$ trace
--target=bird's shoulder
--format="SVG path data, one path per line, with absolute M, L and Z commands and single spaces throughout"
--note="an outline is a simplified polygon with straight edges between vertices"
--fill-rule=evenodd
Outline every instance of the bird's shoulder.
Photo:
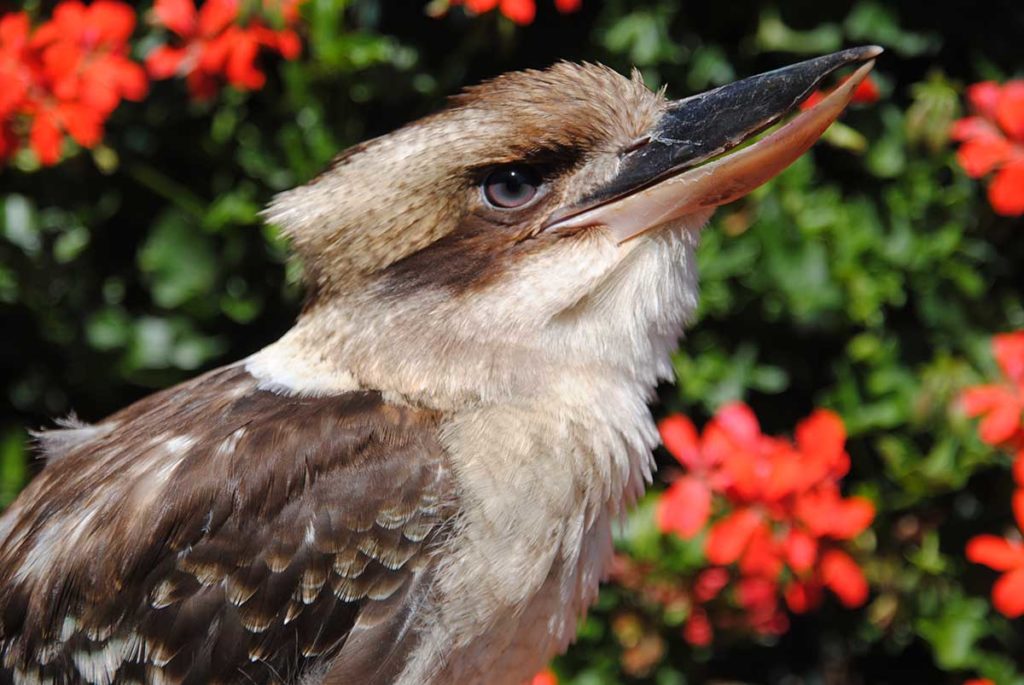
M 27 682 L 293 682 L 332 659 L 348 659 L 357 682 L 372 682 L 402 660 L 394 653 L 411 640 L 410 600 L 431 584 L 432 553 L 444 538 L 457 507 L 449 468 L 438 438 L 438 414 L 388 403 L 372 390 L 321 397 L 288 396 L 265 390 L 240 366 L 222 369 L 148 397 L 92 427 L 73 426 L 74 435 L 50 442 L 52 459 L 0 521 L 0 653 L 7 676 L 17 673 Z

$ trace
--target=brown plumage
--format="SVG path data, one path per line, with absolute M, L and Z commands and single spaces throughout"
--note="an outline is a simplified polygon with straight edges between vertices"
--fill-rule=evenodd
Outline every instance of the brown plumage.
M 671 376 L 670 352 L 697 302 L 693 257 L 699 231 L 717 204 L 744 194 L 799 156 L 840 112 L 868 65 L 824 101 L 759 142 L 707 163 L 781 117 L 836 67 L 873 58 L 878 50 L 865 47 L 813 60 L 675 103 L 601 66 L 566 64 L 502 77 L 457 96 L 444 111 L 351 149 L 313 182 L 275 198 L 266 214 L 291 240 L 309 275 L 312 297 L 293 330 L 252 357 L 152 396 L 92 426 L 74 422 L 38 437 L 47 465 L 0 520 L 0 683 L 287 683 L 297 685 L 436 685 L 455 682 L 518 685 L 569 644 L 611 557 L 611 525 L 649 482 L 657 434 L 645 404 L 657 382 Z
M 19 636 L 5 651 L 5 667 L 27 680 L 76 681 L 75 672 L 86 682 L 292 682 L 338 651 L 348 638 L 361 641 L 366 679 L 394 677 L 415 635 L 408 632 L 409 595 L 429 586 L 432 572 L 431 551 L 444 539 L 454 503 L 449 470 L 436 437 L 438 416 L 430 412 L 385 405 L 377 392 L 354 392 L 338 398 L 286 398 L 261 389 L 242 368 L 229 367 L 146 399 L 104 420 L 104 436 L 58 454 L 7 514 L 11 524 L 0 561 L 3 634 Z M 67 548 L 29 576 L 20 571 L 56 524 L 88 516 L 88 529 L 65 528 Z M 357 616 L 374 617 L 351 635 Z M 161 481 L 188 485 L 159 491 Z

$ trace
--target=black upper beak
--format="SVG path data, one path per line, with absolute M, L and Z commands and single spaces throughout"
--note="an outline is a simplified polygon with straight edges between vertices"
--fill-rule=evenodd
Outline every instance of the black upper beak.
M 701 163 L 734 147 L 775 123 L 797 106 L 830 74 L 841 67 L 867 62 L 883 52 L 878 46 L 864 46 L 841 51 L 754 76 L 670 103 L 664 115 L 647 135 L 621 156 L 621 165 L 614 179 L 585 198 L 575 207 L 576 211 L 615 199 Z

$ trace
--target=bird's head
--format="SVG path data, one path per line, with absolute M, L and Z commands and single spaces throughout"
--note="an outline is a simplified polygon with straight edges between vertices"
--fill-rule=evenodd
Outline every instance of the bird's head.
M 648 385 L 668 372 L 667 355 L 697 300 L 693 256 L 698 232 L 716 207 L 740 197 L 774 176 L 809 148 L 842 111 L 881 49 L 863 46 L 745 79 L 680 101 L 647 90 L 636 74 L 630 79 L 600 65 L 560 63 L 548 69 L 507 74 L 463 92 L 442 111 L 348 150 L 314 181 L 276 197 L 266 214 L 290 239 L 305 266 L 314 293 L 298 328 L 307 330 L 304 344 L 320 356 L 333 355 L 365 386 L 388 387 L 408 395 L 480 398 L 540 387 L 553 369 L 598 367 L 623 372 Z M 855 74 L 823 100 L 751 145 L 749 140 L 786 116 L 834 70 L 859 64 Z

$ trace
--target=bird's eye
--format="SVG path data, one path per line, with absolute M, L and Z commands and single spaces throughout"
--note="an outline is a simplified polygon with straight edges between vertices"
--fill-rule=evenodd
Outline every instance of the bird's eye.
M 538 173 L 530 166 L 516 165 L 495 170 L 488 174 L 480 186 L 486 202 L 494 207 L 505 209 L 511 209 L 523 207 L 534 199 L 537 195 L 542 182 Z

